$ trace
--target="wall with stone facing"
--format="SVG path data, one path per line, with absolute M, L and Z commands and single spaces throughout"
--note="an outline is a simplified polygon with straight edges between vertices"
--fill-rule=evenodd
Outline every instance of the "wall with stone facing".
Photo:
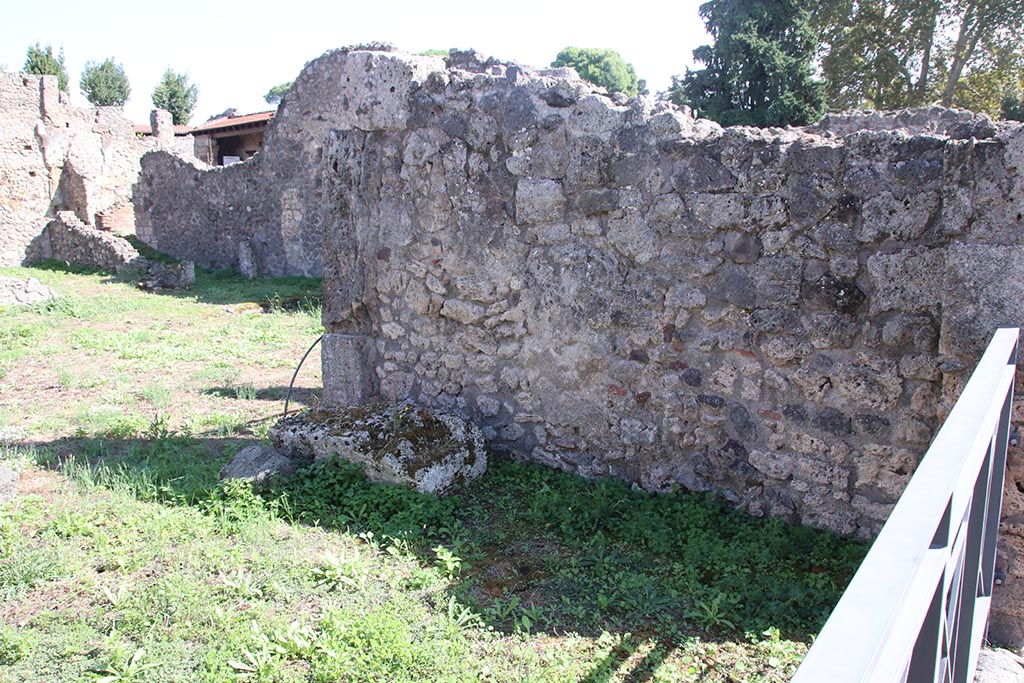
M 56 217 L 49 222 L 37 242 L 38 257 L 97 267 L 116 272 L 122 276 L 133 276 L 137 278 L 137 285 L 142 289 L 175 288 L 189 288 L 195 284 L 195 272 L 194 263 L 186 261 L 176 262 L 169 260 L 150 260 L 142 256 L 132 243 L 120 236 L 86 225 L 72 211 L 58 211 Z
M 42 155 L 40 139 L 37 135 L 37 124 L 42 122 L 43 115 L 41 105 L 43 79 L 25 75 L 0 72 L 0 110 L 3 114 L 0 124 L 0 217 L 0 265 L 20 264 L 32 239 L 38 235 L 46 224 L 45 216 L 59 180 L 59 173 L 52 177 Z
M 170 136 L 137 139 L 131 123 L 114 107 L 83 109 L 71 106 L 58 90 L 56 77 L 0 72 L 0 189 L 0 264 L 11 265 L 33 258 L 42 230 L 59 210 L 71 210 L 87 225 L 102 225 L 123 233 L 132 231 L 131 193 L 140 170 L 139 159 L 147 151 L 160 148 L 181 149 L 181 142 Z
M 650 489 L 717 489 L 749 510 L 865 535 L 877 532 L 994 327 L 1024 322 L 1021 161 L 1024 128 L 996 128 L 986 119 L 962 113 L 954 124 L 915 135 L 854 125 L 847 131 L 724 129 L 661 104 L 608 98 L 566 70 L 539 71 L 455 54 L 447 67 L 407 84 L 404 97 L 381 102 L 392 86 L 387 80 L 340 98 L 323 152 L 325 323 L 325 402 L 336 406 L 377 395 L 458 410 L 484 426 L 493 448 L 589 476 L 611 474 Z M 386 53 L 336 54 L 332 67 L 344 75 L 356 60 L 367 72 L 410 73 L 420 58 Z M 371 110 L 383 123 L 358 117 Z
M 405 122 L 390 118 L 394 103 L 404 101 L 414 83 L 445 65 L 438 56 L 411 60 L 379 60 L 377 52 L 343 49 L 330 52 L 309 64 L 297 78 L 268 127 L 261 152 L 250 160 L 224 168 L 181 162 L 162 152 L 149 155 L 142 161 L 143 171 L 135 191 L 136 219 L 148 242 L 165 252 L 203 266 L 236 268 L 254 275 L 320 275 L 322 271 L 321 250 L 322 238 L 321 183 L 322 145 L 327 131 L 337 128 L 364 127 L 386 129 L 400 127 Z M 362 103 L 358 110 L 345 104 L 356 99 Z
M 44 257 L 78 264 L 94 266 L 113 271 L 119 271 L 126 267 L 136 267 L 139 271 L 144 270 L 144 263 L 139 253 L 128 241 L 111 233 L 91 228 L 81 221 L 72 211 L 58 211 L 56 217 L 49 222 L 43 234 Z

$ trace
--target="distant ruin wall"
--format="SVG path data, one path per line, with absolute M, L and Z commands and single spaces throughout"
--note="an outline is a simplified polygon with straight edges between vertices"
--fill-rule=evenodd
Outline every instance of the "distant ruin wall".
M 267 130 L 262 151 L 249 161 L 225 167 L 211 167 L 196 163 L 185 163 L 165 153 L 155 153 L 143 158 L 143 171 L 135 193 L 136 215 L 142 232 L 152 236 L 149 241 L 162 251 L 207 267 L 250 269 L 252 275 L 297 275 L 318 276 L 322 274 L 321 246 L 323 241 L 321 172 L 323 139 L 334 128 L 364 127 L 387 130 L 404 126 L 404 120 L 394 119 L 397 103 L 405 102 L 413 83 L 444 67 L 443 59 L 436 57 L 379 62 L 372 52 L 338 50 L 311 62 L 295 81 Z M 359 110 L 347 104 L 359 99 Z
M 996 128 L 988 119 L 965 113 L 919 112 L 931 133 L 865 129 L 848 121 L 842 136 L 829 131 L 724 129 L 663 104 L 606 97 L 565 69 L 537 72 L 455 53 L 444 70 L 405 54 L 331 53 L 306 68 L 345 85 L 350 72 L 372 75 L 344 95 L 325 87 L 320 96 L 334 107 L 313 194 L 299 196 L 301 211 L 320 210 L 323 234 L 325 402 L 331 407 L 380 396 L 457 410 L 482 424 L 493 448 L 589 476 L 612 475 L 657 491 L 679 484 L 697 490 L 717 489 L 751 511 L 869 536 L 878 530 L 995 327 L 1024 323 L 1024 189 L 1018 170 L 1024 163 L 1024 128 Z
M 43 157 L 36 124 L 42 122 L 41 93 L 42 82 L 40 78 L 0 72 L 0 111 L 3 115 L 0 125 L 0 222 L 0 265 L 15 265 L 23 262 L 29 243 L 41 232 L 47 221 L 45 217 L 52 197 L 56 190 L 59 175 L 52 177 Z
M 137 138 L 131 123 L 114 107 L 84 109 L 72 106 L 58 89 L 56 77 L 0 72 L 0 240 L 0 265 L 15 265 L 46 252 L 47 247 L 39 242 L 44 227 L 61 210 L 72 210 L 84 224 L 103 226 L 124 234 L 132 231 L 133 215 L 131 204 L 132 189 L 140 170 L 139 159 L 145 152 L 162 147 L 181 151 L 183 142 L 173 139 Z

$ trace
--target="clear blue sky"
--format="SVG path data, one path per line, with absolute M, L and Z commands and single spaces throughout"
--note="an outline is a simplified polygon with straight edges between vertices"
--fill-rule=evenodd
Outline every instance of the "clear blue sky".
M 412 53 L 428 49 L 472 48 L 491 56 L 535 66 L 547 66 L 563 46 L 606 47 L 618 50 L 654 91 L 666 89 L 672 76 L 692 65 L 692 49 L 709 41 L 697 12 L 701 0 L 676 0 L 672 2 L 574 3 L 527 0 L 508 2 L 437 2 L 397 0 L 282 0 L 276 3 L 211 0 L 148 2 L 121 0 L 53 0 L 9 3 L 0 26 L 0 66 L 11 72 L 23 68 L 27 46 L 38 43 L 64 49 L 73 103 L 87 105 L 77 86 L 84 63 L 112 57 L 124 66 L 133 90 L 125 110 L 130 119 L 147 122 L 153 88 L 166 68 L 186 73 L 199 88 L 199 101 L 191 123 L 196 124 L 232 106 L 243 113 L 268 109 L 262 97 L 271 86 L 294 79 L 304 64 L 331 48 L 374 41 L 389 42 Z

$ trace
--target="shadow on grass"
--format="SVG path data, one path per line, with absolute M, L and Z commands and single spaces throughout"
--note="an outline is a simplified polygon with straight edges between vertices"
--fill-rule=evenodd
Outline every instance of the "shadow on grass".
M 296 311 L 318 307 L 322 301 L 323 290 L 322 279 L 295 276 L 272 278 L 246 278 L 237 272 L 229 270 L 208 270 L 196 268 L 196 284 L 192 289 L 168 291 L 169 295 L 189 298 L 204 303 L 223 305 L 240 305 L 251 304 L 252 312 L 260 312 L 282 311 Z
M 399 546 L 451 577 L 451 594 L 497 631 L 586 635 L 619 634 L 619 644 L 582 680 L 603 683 L 618 675 L 628 681 L 648 681 L 670 652 L 695 636 L 706 642 L 735 641 L 776 629 L 776 637 L 806 641 L 823 623 L 867 549 L 862 542 L 769 519 L 754 519 L 730 508 L 712 495 L 681 492 L 659 495 L 634 490 L 615 480 L 589 481 L 552 469 L 492 457 L 489 473 L 457 495 L 441 499 L 396 486 L 369 483 L 355 466 L 342 462 L 315 462 L 263 487 L 260 493 L 268 508 L 289 521 L 354 532 L 370 532 L 381 547 Z M 139 481 L 141 496 L 171 504 L 200 506 L 224 492 L 216 476 L 235 451 L 255 440 L 151 434 L 150 438 L 61 440 L 46 445 L 54 455 L 47 464 L 55 468 L 72 455 Z
M 600 662 L 579 683 L 607 683 L 617 674 L 623 676 L 619 679 L 624 683 L 643 683 L 650 681 L 669 655 L 679 644 L 670 640 L 653 637 L 648 640 L 649 650 L 634 659 L 634 650 L 645 641 L 630 634 Z
M 288 386 L 279 386 L 256 388 L 246 385 L 225 385 L 210 387 L 202 390 L 202 394 L 221 398 L 268 401 L 284 401 L 288 395 Z M 312 407 L 320 404 L 322 396 L 322 388 L 298 387 L 292 387 L 290 402 L 296 409 L 300 407 Z
M 190 289 L 158 290 L 154 293 L 219 305 L 238 305 L 240 313 L 251 312 L 301 311 L 317 307 L 321 304 L 323 292 L 322 279 L 296 276 L 250 279 L 233 270 L 210 270 L 196 267 L 196 284 Z M 81 265 L 49 259 L 31 264 L 32 268 L 68 274 L 110 276 L 104 281 L 132 284 L 137 280 L 135 274 L 126 272 L 122 277 L 109 269 Z
M 119 279 L 114 271 L 108 268 L 104 268 L 96 266 L 84 265 L 50 259 L 46 259 L 31 263 L 31 268 L 40 270 L 67 274 L 80 275 L 105 275 L 109 276 L 109 281 L 126 282 L 130 282 L 130 279 Z

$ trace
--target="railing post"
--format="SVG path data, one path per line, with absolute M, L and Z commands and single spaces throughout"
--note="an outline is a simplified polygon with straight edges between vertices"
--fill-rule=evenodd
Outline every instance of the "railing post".
M 995 552 L 1005 470 L 1019 329 L 998 329 L 952 411 L 939 431 L 853 579 L 793 679 L 793 683 L 971 683 L 989 612 L 994 576 Z

